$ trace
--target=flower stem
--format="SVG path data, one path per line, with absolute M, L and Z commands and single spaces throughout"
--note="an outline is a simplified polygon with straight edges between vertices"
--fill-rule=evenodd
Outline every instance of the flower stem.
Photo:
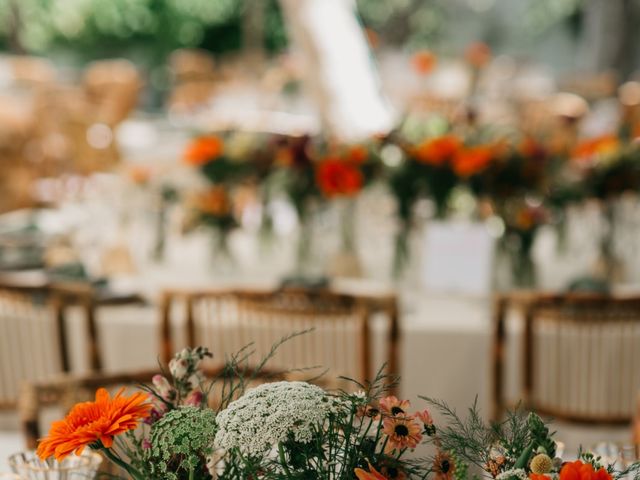
M 283 468 L 286 474 L 287 478 L 293 478 L 291 473 L 286 462 L 286 460 L 282 443 L 279 443 L 278 446 L 279 458 Z
M 120 467 L 128 473 L 132 477 L 137 480 L 143 480 L 146 478 L 132 467 L 126 463 L 116 455 L 109 449 L 103 446 L 101 450 L 108 459 Z

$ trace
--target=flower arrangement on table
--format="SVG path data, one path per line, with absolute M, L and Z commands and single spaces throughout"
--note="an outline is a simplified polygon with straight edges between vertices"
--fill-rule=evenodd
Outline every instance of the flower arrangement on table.
M 318 386 L 300 381 L 276 381 L 245 390 L 248 383 L 258 370 L 239 376 L 235 383 L 220 376 L 207 383 L 201 369 L 201 362 L 211 356 L 207 349 L 199 347 L 180 351 L 169 364 L 170 375 L 153 377 L 152 385 L 140 387 L 145 391 L 126 396 L 121 390 L 113 398 L 103 389 L 98 390 L 95 401 L 77 404 L 63 420 L 54 423 L 48 436 L 39 443 L 37 454 L 44 459 L 52 456 L 60 460 L 73 453 L 79 454 L 87 447 L 101 451 L 133 479 L 286 479 L 421 478 L 426 472 L 423 462 L 405 458 L 405 453 L 417 446 L 426 431 L 431 430 L 431 419 L 427 411 L 411 413 L 408 402 L 384 395 L 388 379 L 379 372 L 374 381 L 361 385 L 356 393 L 326 391 Z M 239 363 L 236 359 L 226 367 L 226 372 L 239 373 Z M 216 392 L 219 396 L 213 409 L 208 403 Z M 246 358 L 243 351 L 235 359 Z
M 435 218 L 447 218 L 451 212 L 453 192 L 460 190 L 470 192 L 477 201 L 476 216 L 496 215 L 503 221 L 506 233 L 502 243 L 507 251 L 519 251 L 513 263 L 530 265 L 530 247 L 538 227 L 546 222 L 558 225 L 560 232 L 566 206 L 594 197 L 606 206 L 622 192 L 640 190 L 640 149 L 635 139 L 640 129 L 636 124 L 623 124 L 619 132 L 581 140 L 566 136 L 564 143 L 556 146 L 555 137 L 541 125 L 532 130 L 515 126 L 500 128 L 475 122 L 429 123 L 414 125 L 419 132 L 411 132 L 409 121 L 381 141 L 376 139 L 358 145 L 337 145 L 322 137 L 297 136 L 271 136 L 243 133 L 198 137 L 186 150 L 185 161 L 199 170 L 207 181 L 208 188 L 194 196 L 192 203 L 196 223 L 215 227 L 223 239 L 236 225 L 242 208 L 238 193 L 246 185 L 262 193 L 263 212 L 268 212 L 267 202 L 279 193 L 286 197 L 296 210 L 301 226 L 299 266 L 307 260 L 312 236 L 310 223 L 316 211 L 332 202 L 350 204 L 374 179 L 386 183 L 396 200 L 399 231 L 396 242 L 395 273 L 399 272 L 408 256 L 407 237 L 413 227 L 416 202 L 425 198 L 433 201 Z M 404 159 L 382 167 L 383 150 L 392 145 L 399 148 Z M 473 60 L 480 69 L 487 52 L 478 46 Z M 353 213 L 347 213 L 343 225 L 353 226 Z M 350 244 L 353 236 L 345 230 L 342 243 Z
M 406 159 L 399 167 L 393 169 L 390 175 L 389 185 L 398 205 L 397 214 L 399 218 L 399 231 L 397 236 L 394 269 L 398 274 L 408 256 L 407 238 L 413 224 L 414 206 L 420 198 L 432 198 L 435 208 L 435 218 L 442 219 L 447 216 L 450 198 L 455 187 L 461 184 L 470 185 L 502 155 L 501 144 L 466 140 L 459 134 L 451 132 L 442 135 L 426 139 L 416 143 L 410 143 L 396 135 L 389 136 L 388 141 L 401 147 L 405 153 Z
M 240 366 L 247 357 L 246 350 L 234 356 L 224 371 L 237 377 L 221 376 L 207 381 L 202 372 L 202 362 L 212 355 L 206 348 L 184 349 L 170 361 L 168 376 L 158 375 L 141 391 L 128 396 L 121 391 L 112 397 L 103 389 L 98 390 L 95 401 L 76 404 L 65 419 L 54 423 L 48 436 L 40 442 L 37 452 L 41 458 L 55 457 L 58 461 L 87 447 L 98 450 L 135 480 L 150 479 L 275 479 L 380 480 L 433 478 L 443 480 L 466 479 L 471 465 L 483 470 L 486 476 L 502 480 L 612 480 L 620 478 L 640 478 L 640 462 L 618 471 L 590 453 L 581 453 L 578 460 L 567 463 L 556 457 L 556 445 L 547 427 L 537 415 L 511 411 L 502 423 L 485 425 L 474 404 L 465 420 L 444 403 L 421 396 L 449 422 L 441 426 L 435 423 L 428 409 L 413 411 L 409 402 L 386 393 L 389 379 L 379 372 L 373 381 L 354 385 L 358 390 L 354 393 L 345 391 L 329 392 L 316 385 L 300 381 L 276 381 L 248 389 L 249 382 L 269 359 L 263 359 L 257 368 L 243 376 Z M 425 458 L 409 458 L 406 454 L 421 443 L 432 444 L 432 456 Z

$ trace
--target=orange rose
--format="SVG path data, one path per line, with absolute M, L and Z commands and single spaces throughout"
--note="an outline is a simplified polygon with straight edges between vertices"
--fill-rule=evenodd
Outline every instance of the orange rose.
M 477 174 L 486 168 L 491 162 L 494 156 L 494 152 L 492 146 L 482 145 L 466 148 L 459 151 L 453 160 L 453 168 L 455 173 L 461 177 L 468 177 Z
M 412 58 L 411 62 L 414 69 L 418 74 L 422 75 L 426 75 L 432 72 L 437 64 L 437 58 L 435 54 L 427 50 L 422 50 L 415 53 Z
M 469 44 L 465 52 L 465 58 L 468 63 L 473 67 L 478 69 L 484 67 L 489 61 L 491 57 L 491 50 L 489 46 L 482 42 L 475 42 L 470 44 Z
M 454 135 L 445 135 L 440 137 L 428 140 L 422 143 L 415 149 L 414 154 L 417 160 L 424 163 L 436 166 L 441 166 L 452 159 L 462 147 L 462 143 L 458 137 Z
M 197 138 L 188 145 L 184 154 L 184 159 L 187 164 L 194 166 L 200 166 L 210 162 L 222 155 L 223 151 L 223 143 L 221 139 L 215 136 L 205 136 Z

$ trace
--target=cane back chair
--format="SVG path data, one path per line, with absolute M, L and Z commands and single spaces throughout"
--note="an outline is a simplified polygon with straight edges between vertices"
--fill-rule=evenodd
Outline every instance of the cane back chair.
M 505 355 L 505 314 L 510 302 L 520 303 L 523 314 L 521 397 L 526 407 L 561 420 L 583 423 L 614 424 L 630 424 L 634 411 L 635 394 L 640 388 L 640 298 L 617 298 L 609 296 L 577 294 L 541 295 L 529 297 L 501 297 L 497 300 L 494 351 L 494 417 L 498 417 L 505 405 L 503 383 Z
M 316 367 L 315 372 L 326 371 L 326 378 L 345 376 L 360 381 L 371 378 L 377 365 L 373 365 L 372 344 L 372 324 L 375 312 L 382 311 L 386 320 L 384 345 L 379 345 L 389 373 L 397 373 L 396 350 L 398 333 L 395 297 L 380 299 L 363 296 L 338 293 L 324 289 L 287 288 L 270 291 L 221 290 L 215 291 L 165 292 L 162 309 L 162 345 L 163 359 L 168 360 L 175 348 L 171 326 L 178 322 L 178 317 L 182 314 L 185 333 L 184 342 L 190 346 L 200 344 L 208 346 L 223 361 L 225 355 L 231 355 L 250 343 L 256 360 L 266 355 L 279 340 L 296 332 L 307 332 L 282 343 L 268 364 L 276 370 L 292 370 Z

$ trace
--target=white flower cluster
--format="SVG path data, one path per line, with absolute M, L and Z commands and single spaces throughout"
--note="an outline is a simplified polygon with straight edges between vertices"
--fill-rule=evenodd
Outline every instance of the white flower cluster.
M 497 476 L 495 480 L 511 480 L 512 478 L 516 478 L 520 480 L 528 480 L 528 475 L 524 469 L 511 469 L 506 471 L 505 471 Z
M 340 404 L 339 400 L 328 394 L 321 388 L 304 382 L 282 382 L 264 384 L 250 390 L 239 399 L 229 404 L 228 408 L 218 413 L 217 421 L 219 429 L 215 438 L 215 447 L 227 449 L 239 448 L 250 454 L 261 454 L 269 450 L 280 442 L 287 440 L 291 434 L 294 440 L 305 444 L 312 440 L 314 427 L 322 423 L 330 413 L 336 412 Z

